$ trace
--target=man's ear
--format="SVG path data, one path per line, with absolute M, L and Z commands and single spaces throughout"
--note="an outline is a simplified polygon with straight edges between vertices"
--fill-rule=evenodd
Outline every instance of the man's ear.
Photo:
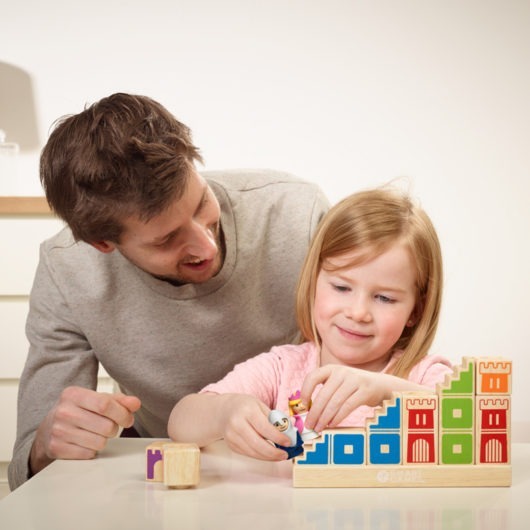
M 92 246 L 98 250 L 103 253 L 109 253 L 113 251 L 116 247 L 114 243 L 109 241 L 103 240 L 105 241 L 99 241 L 90 243 Z

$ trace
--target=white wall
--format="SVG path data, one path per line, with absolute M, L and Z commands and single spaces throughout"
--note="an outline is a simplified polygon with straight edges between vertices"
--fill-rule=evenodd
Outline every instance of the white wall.
M 53 121 L 115 91 L 141 93 L 159 100 L 193 129 L 196 143 L 202 148 L 208 169 L 235 167 L 269 167 L 287 170 L 320 183 L 333 202 L 359 188 L 380 184 L 398 176 L 408 176 L 412 193 L 419 198 L 433 219 L 443 242 L 446 270 L 446 287 L 442 321 L 434 349 L 456 361 L 465 355 L 507 356 L 515 360 L 513 419 L 516 429 L 530 426 L 523 385 L 529 375 L 530 253 L 528 244 L 530 184 L 530 2 L 526 0 L 363 0 L 271 0 L 264 2 L 245 0 L 150 0 L 72 2 L 63 0 L 9 2 L 1 0 L 0 60 L 26 70 L 32 79 L 41 146 Z M 38 149 L 18 157 L 18 178 L 0 181 L 0 194 L 41 194 L 37 175 Z

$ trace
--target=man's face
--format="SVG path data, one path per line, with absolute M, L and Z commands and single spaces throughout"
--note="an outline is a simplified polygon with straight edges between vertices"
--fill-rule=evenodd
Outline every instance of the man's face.
M 163 213 L 144 223 L 136 216 L 127 217 L 123 222 L 124 229 L 119 243 L 104 242 L 103 246 L 107 252 L 117 248 L 124 257 L 146 272 L 160 279 L 176 283 L 201 283 L 210 279 L 218 273 L 222 265 L 220 221 L 220 205 L 206 181 L 193 169 L 188 179 L 186 188 L 182 197 L 174 201 Z M 95 244 L 96 248 L 102 250 L 102 245 Z

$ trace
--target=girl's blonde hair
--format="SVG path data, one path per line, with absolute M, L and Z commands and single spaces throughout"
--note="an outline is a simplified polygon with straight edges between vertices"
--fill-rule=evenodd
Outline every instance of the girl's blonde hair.
M 440 313 L 443 283 L 443 270 L 440 243 L 432 222 L 425 212 L 405 194 L 388 188 L 379 188 L 350 195 L 331 208 L 320 224 L 311 244 L 299 277 L 296 298 L 296 314 L 302 340 L 313 341 L 320 347 L 321 343 L 314 321 L 314 304 L 317 277 L 326 260 L 351 252 L 360 253 L 360 257 L 345 267 L 357 265 L 379 256 L 397 241 L 402 242 L 409 251 L 416 268 L 416 303 L 412 315 L 414 325 L 405 328 L 394 348 L 405 351 L 393 369 L 393 375 L 406 378 L 412 367 L 427 354 L 435 335 Z

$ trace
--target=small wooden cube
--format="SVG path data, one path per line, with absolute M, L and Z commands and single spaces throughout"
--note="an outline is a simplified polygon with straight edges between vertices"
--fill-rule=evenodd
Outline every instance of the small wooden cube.
M 150 482 L 163 482 L 163 446 L 167 444 L 167 441 L 159 441 L 149 444 L 146 448 L 146 480 Z
M 196 444 L 184 443 L 166 443 L 163 447 L 164 484 L 171 488 L 188 488 L 198 485 L 200 478 L 200 452 L 199 448 Z

